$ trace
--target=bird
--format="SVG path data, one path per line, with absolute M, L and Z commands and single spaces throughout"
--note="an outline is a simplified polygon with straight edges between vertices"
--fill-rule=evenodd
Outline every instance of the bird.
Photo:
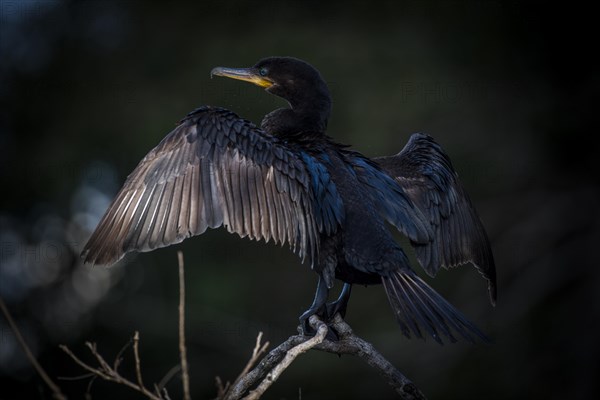
M 172 245 L 217 227 L 253 240 L 286 244 L 319 276 L 313 303 L 299 318 L 305 334 L 312 334 L 308 319 L 315 314 L 329 323 L 337 313 L 345 318 L 352 286 L 382 284 L 402 334 L 423 339 L 430 336 L 438 343 L 455 342 L 460 338 L 469 342 L 489 341 L 487 336 L 416 273 L 402 247 L 393 236 L 395 229 L 408 239 L 416 259 L 428 275 L 434 277 L 439 270 L 472 263 L 486 280 L 492 306 L 496 301 L 496 270 L 489 240 L 481 221 L 446 153 L 430 135 L 414 133 L 404 148 L 396 155 L 370 158 L 328 136 L 326 130 L 332 107 L 332 98 L 326 82 L 318 70 L 305 61 L 292 57 L 267 57 L 248 68 L 215 67 L 209 75 L 249 82 L 285 100 L 288 104 L 265 115 L 259 126 L 224 108 L 205 105 L 191 112 L 144 157 L 128 177 L 84 247 L 82 255 L 86 264 L 113 265 L 128 252 L 145 252 Z M 327 302 L 336 281 L 344 283 L 336 301 Z

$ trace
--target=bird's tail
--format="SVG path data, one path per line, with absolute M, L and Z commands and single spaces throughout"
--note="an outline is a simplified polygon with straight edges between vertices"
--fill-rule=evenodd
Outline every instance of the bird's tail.
M 423 338 L 422 329 L 432 336 L 438 343 L 443 344 L 442 336 L 447 337 L 452 343 L 457 341 L 452 332 L 457 332 L 471 343 L 475 343 L 475 337 L 479 337 L 484 342 L 489 343 L 489 338 L 447 301 L 414 273 L 406 271 L 397 271 L 388 276 L 382 277 L 383 284 L 397 320 L 404 335 L 410 338 L 412 332 L 416 337 Z

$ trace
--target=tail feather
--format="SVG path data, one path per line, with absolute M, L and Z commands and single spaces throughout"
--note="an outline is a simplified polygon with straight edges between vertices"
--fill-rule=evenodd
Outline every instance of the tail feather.
M 443 337 L 454 343 L 457 339 L 452 332 L 456 332 L 473 344 L 478 336 L 484 342 L 489 343 L 489 338 L 446 300 L 413 272 L 399 271 L 381 279 L 398 322 L 404 335 L 410 338 L 412 334 L 419 338 L 423 338 L 422 329 L 424 330 L 439 343 L 443 345 Z
M 412 307 L 414 312 L 421 316 L 421 318 L 429 333 L 437 341 L 441 343 L 440 336 L 438 332 L 438 329 L 452 341 L 450 342 L 456 342 L 456 338 L 452 334 L 450 329 L 446 323 L 443 316 L 436 309 L 435 305 L 430 300 L 429 296 L 423 296 L 419 286 L 414 283 L 409 275 L 399 274 L 395 276 L 395 279 L 404 281 L 400 285 L 406 288 L 405 290 L 411 293 L 409 300 L 414 306 Z
M 416 315 L 410 308 L 411 305 L 414 310 L 414 305 L 406 296 L 404 289 L 401 285 L 391 285 L 388 287 L 384 278 L 383 282 L 393 309 L 395 310 L 397 315 L 403 314 L 406 318 L 397 318 L 399 324 L 404 335 L 410 337 L 411 330 L 417 337 L 421 338 L 423 337 L 418 323 L 413 316 L 421 316 L 417 311 Z

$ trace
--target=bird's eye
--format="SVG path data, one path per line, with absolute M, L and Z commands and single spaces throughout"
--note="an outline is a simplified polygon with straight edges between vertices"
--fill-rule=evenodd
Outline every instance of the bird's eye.
M 266 76 L 268 71 L 266 70 L 268 69 L 264 68 L 265 67 L 259 69 L 259 74 L 264 77 L 265 76 Z

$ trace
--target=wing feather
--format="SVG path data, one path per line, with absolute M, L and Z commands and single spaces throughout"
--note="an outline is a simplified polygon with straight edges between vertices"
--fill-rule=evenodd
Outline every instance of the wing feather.
M 429 136 L 422 134 L 414 134 L 401 152 L 396 155 L 374 159 L 383 169 L 399 183 L 407 195 L 422 213 L 425 219 L 433 229 L 433 240 L 419 243 L 412 241 L 418 261 L 430 276 L 434 276 L 441 267 L 448 268 L 471 262 L 487 280 L 492 304 L 496 302 L 496 277 L 495 266 L 490 244 L 484 228 L 448 157 L 439 145 Z
M 318 251 L 318 221 L 329 215 L 339 216 L 329 224 L 339 223 L 343 211 L 329 209 L 342 201 L 331 201 L 329 206 L 316 208 L 316 202 L 326 193 L 336 193 L 328 175 L 316 177 L 320 169 L 308 168 L 304 160 L 306 156 L 227 110 L 217 108 L 203 107 L 190 114 L 145 157 L 130 175 L 110 206 L 84 248 L 85 262 L 112 265 L 130 251 L 146 251 L 180 242 L 186 238 L 223 225 L 231 232 L 254 239 L 268 241 L 272 239 L 279 244 L 286 243 L 303 258 L 308 256 L 313 263 Z M 329 231 L 335 231 L 336 226 L 328 226 Z

